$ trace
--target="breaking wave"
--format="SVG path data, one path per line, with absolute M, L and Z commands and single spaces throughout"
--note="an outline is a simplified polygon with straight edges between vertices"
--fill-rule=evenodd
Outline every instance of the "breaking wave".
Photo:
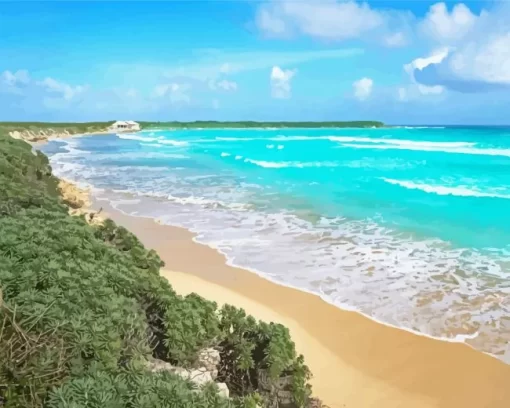
M 407 189 L 416 190 L 439 195 L 449 195 L 463 197 L 480 197 L 495 198 L 510 199 L 510 194 L 503 194 L 492 192 L 485 192 L 479 191 L 465 187 L 458 186 L 458 187 L 436 185 L 432 185 L 421 183 L 417 183 L 410 181 L 390 179 L 384 177 L 380 179 L 387 183 L 400 186 Z

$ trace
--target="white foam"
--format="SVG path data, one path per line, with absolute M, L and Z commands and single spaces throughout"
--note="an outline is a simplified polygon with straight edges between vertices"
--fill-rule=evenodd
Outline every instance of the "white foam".
M 464 249 L 455 249 L 440 240 L 417 240 L 397 234 L 371 221 L 351 221 L 342 218 L 322 219 L 315 225 L 290 213 L 267 213 L 255 211 L 234 212 L 218 207 L 203 205 L 204 200 L 198 199 L 201 204 L 191 218 L 187 207 L 162 207 L 152 210 L 152 216 L 166 223 L 187 228 L 198 234 L 196 240 L 217 249 L 225 255 L 231 264 L 249 269 L 271 281 L 319 295 L 326 301 L 344 309 L 356 311 L 384 324 L 405 329 L 419 334 L 454 342 L 467 342 L 486 352 L 500 352 L 497 338 L 501 333 L 490 325 L 491 319 L 498 319 L 510 312 L 510 304 L 501 303 L 505 296 L 506 275 L 497 261 L 475 251 Z M 442 275 L 444 280 L 430 277 Z M 467 322 L 477 329 L 466 327 Z M 492 311 L 488 316 L 483 310 Z M 465 299 L 473 299 L 472 304 Z
M 185 141 L 178 141 L 170 139 L 167 139 L 162 136 L 158 137 L 148 137 L 140 136 L 136 134 L 122 134 L 120 133 L 115 135 L 120 139 L 131 140 L 135 140 L 143 142 L 156 142 L 160 144 L 175 146 L 177 147 L 182 146 L 186 146 L 189 144 Z
M 355 143 L 366 143 L 369 149 L 372 144 L 379 145 L 387 145 L 396 147 L 378 147 L 381 148 L 407 148 L 417 150 L 432 148 L 437 149 L 452 149 L 473 147 L 477 143 L 464 141 L 418 141 L 403 139 L 344 136 L 329 135 L 319 136 L 309 136 L 295 135 L 291 136 L 279 135 L 275 137 L 258 138 L 248 137 L 216 137 L 215 141 L 254 141 L 258 140 L 275 141 L 308 141 L 327 140 L 332 142 L 336 142 L 348 144 Z M 273 149 L 276 145 L 267 143 L 266 148 Z M 283 149 L 283 145 L 278 145 L 278 149 Z M 353 148 L 359 145 L 353 144 Z M 479 149 L 485 151 L 489 149 Z
M 134 134 L 125 134 L 119 133 L 115 135 L 121 139 L 130 140 L 134 140 L 146 142 L 155 142 L 159 140 L 161 138 L 153 137 L 147 137 L 141 136 Z
M 240 203 L 227 203 L 223 201 L 219 200 L 209 199 L 202 197 L 189 196 L 185 197 L 180 197 L 169 195 L 165 197 L 167 200 L 183 205 L 196 205 L 201 207 L 210 208 L 224 208 L 232 210 L 243 211 L 247 210 L 250 206 L 246 204 Z
M 491 192 L 485 192 L 479 191 L 465 187 L 456 187 L 426 184 L 422 183 L 416 183 L 411 181 L 390 179 L 382 177 L 381 179 L 390 184 L 398 185 L 407 189 L 416 190 L 439 195 L 449 195 L 467 197 L 482 197 L 495 198 L 510 199 L 510 195 Z
M 401 146 L 420 147 L 454 148 L 463 147 L 470 147 L 475 145 L 475 143 L 469 142 L 445 142 L 423 141 L 416 141 L 401 139 L 379 138 L 357 137 L 331 136 L 327 136 L 328 140 L 336 142 L 349 143 L 366 143 L 385 144 Z
M 321 167 L 337 167 L 339 163 L 329 162 L 277 162 L 257 160 L 253 160 L 248 158 L 244 160 L 245 162 L 257 165 L 257 166 L 265 168 L 300 168 Z
M 240 155 L 236 155 L 235 158 L 235 160 L 240 160 L 244 157 Z
M 263 161 L 259 160 L 245 159 L 245 162 L 254 164 L 260 167 L 269 168 L 282 168 L 289 167 L 288 163 L 280 162 L 275 162 Z
M 231 155 L 230 153 L 222 152 L 220 156 L 223 157 L 227 157 Z
M 210 140 L 206 139 L 200 141 L 206 142 L 210 142 L 215 140 L 218 141 L 248 141 L 259 140 L 263 140 L 266 138 L 260 138 L 242 137 L 215 137 L 214 140 Z
M 162 138 L 158 139 L 158 142 L 162 144 L 175 146 L 178 147 L 183 146 L 187 146 L 188 144 L 188 142 L 184 141 L 179 141 L 168 139 L 160 139 Z
M 279 145 L 278 144 L 277 149 L 280 150 L 284 149 L 284 145 Z
M 90 156 L 87 160 L 92 162 L 97 161 L 101 161 L 122 159 L 126 160 L 141 159 L 189 159 L 190 157 L 186 155 L 180 154 L 169 153 L 161 152 L 152 152 L 134 151 L 136 152 L 112 153 L 96 153 Z
M 407 145 L 403 144 L 399 145 L 395 144 L 380 145 L 374 144 L 369 145 L 359 144 L 347 144 L 341 144 L 342 147 L 364 149 L 379 149 L 386 150 L 388 149 L 403 150 L 424 151 L 463 154 L 476 155 L 499 156 L 510 157 L 510 149 L 479 148 L 455 147 L 428 146 L 424 145 Z
M 402 128 L 409 129 L 445 129 L 445 127 L 441 126 L 405 126 Z M 401 128 L 401 126 L 397 126 L 397 128 Z

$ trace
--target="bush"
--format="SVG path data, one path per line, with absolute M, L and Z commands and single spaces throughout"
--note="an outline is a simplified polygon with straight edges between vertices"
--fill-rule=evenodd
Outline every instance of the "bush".
M 89 226 L 83 218 L 69 216 L 57 189 L 58 180 L 52 174 L 47 158 L 40 153 L 34 154 L 28 144 L 0 135 L 0 279 L 0 286 L 3 296 L 0 307 L 0 406 L 57 408 L 64 407 L 204 407 L 217 408 L 231 406 L 251 407 L 258 401 L 268 400 L 267 391 L 258 386 L 260 372 L 267 372 L 274 383 L 282 376 L 291 377 L 293 401 L 303 407 L 308 399 L 308 370 L 296 352 L 287 329 L 280 325 L 259 322 L 233 306 L 225 306 L 219 311 L 217 305 L 194 294 L 183 297 L 176 294 L 167 280 L 158 275 L 163 263 L 157 254 L 144 248 L 136 236 L 108 219 L 102 226 Z M 192 366 L 203 347 L 214 347 L 221 350 L 222 361 L 218 380 L 226 382 L 235 399 L 227 400 L 218 396 L 213 383 L 202 390 L 192 390 L 190 383 L 168 373 L 150 373 L 146 367 L 149 359 L 158 358 L 179 366 Z

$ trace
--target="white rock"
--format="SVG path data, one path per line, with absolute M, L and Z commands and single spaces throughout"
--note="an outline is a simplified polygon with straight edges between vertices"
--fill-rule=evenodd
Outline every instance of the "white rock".
M 224 383 L 217 383 L 217 385 L 219 389 L 218 395 L 222 396 L 226 398 L 229 398 L 229 390 L 226 384 Z
M 220 354 L 218 350 L 212 348 L 208 348 L 201 351 L 198 356 L 196 366 L 199 367 L 204 367 L 210 371 L 216 370 L 221 360 Z
M 181 367 L 176 367 L 169 363 L 158 359 L 154 359 L 147 362 L 148 369 L 153 372 L 168 371 L 180 376 L 181 378 L 190 380 L 199 387 L 201 387 L 210 382 L 214 382 L 214 380 L 217 376 L 218 372 L 215 365 L 213 370 L 209 370 L 205 367 L 203 367 L 192 369 L 188 369 Z M 229 397 L 229 389 L 225 383 L 217 383 L 219 390 L 219 394 L 227 398 Z M 210 353 L 214 356 L 215 356 L 215 353 Z
M 187 373 L 178 373 L 181 377 L 190 379 L 192 382 L 199 386 L 200 386 L 204 385 L 209 382 L 213 382 L 212 374 L 208 371 L 199 369 L 197 370 L 183 370 Z

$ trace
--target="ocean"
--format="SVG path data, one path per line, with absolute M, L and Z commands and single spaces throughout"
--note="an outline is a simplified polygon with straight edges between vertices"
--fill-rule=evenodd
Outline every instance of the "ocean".
M 152 217 L 163 223 L 185 227 L 197 234 L 197 240 L 224 253 L 231 264 L 246 268 L 274 282 L 320 295 L 324 300 L 343 309 L 358 311 L 382 323 L 445 340 L 463 342 L 510 363 L 510 203 L 510 128 L 484 127 L 395 127 L 371 129 L 224 129 L 150 130 L 132 134 L 89 136 L 48 142 L 42 149 L 49 157 L 56 175 L 92 187 L 96 198 L 109 201 L 116 209 L 132 215 Z

